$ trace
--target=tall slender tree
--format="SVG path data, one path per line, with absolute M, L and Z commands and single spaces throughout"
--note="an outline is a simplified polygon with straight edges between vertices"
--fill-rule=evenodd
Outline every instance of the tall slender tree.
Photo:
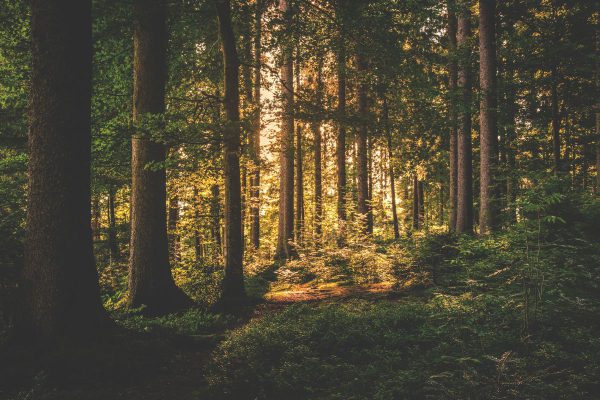
M 383 120 L 387 143 L 388 157 L 389 169 L 392 213 L 394 237 L 396 240 L 400 237 L 398 217 L 397 213 L 396 196 L 393 155 L 392 136 L 389 121 L 389 114 L 387 98 L 384 94 L 383 99 Z
M 450 207 L 449 224 L 450 231 L 456 231 L 458 180 L 458 130 L 457 97 L 457 85 L 458 75 L 457 56 L 456 52 L 457 48 L 457 29 L 456 4 L 455 0 L 449 0 L 447 4 L 448 27 L 447 29 L 449 61 L 448 60 L 449 83 L 449 123 L 450 127 L 449 148 L 449 165 L 450 169 L 449 186 Z
M 260 184 L 261 128 L 261 84 L 262 80 L 261 71 L 262 45 L 261 46 L 262 34 L 262 0 L 257 0 L 255 4 L 254 35 L 254 113 L 250 151 L 251 159 L 253 163 L 253 169 L 250 179 L 250 195 L 251 199 L 250 204 L 250 216 L 251 222 L 250 233 L 252 246 L 258 250 L 260 243 Z
M 224 155 L 225 218 L 224 247 L 225 274 L 223 284 L 222 301 L 227 304 L 235 304 L 245 298 L 243 267 L 242 203 L 241 198 L 240 163 L 239 84 L 239 62 L 236 49 L 236 43 L 231 18 L 231 6 L 229 0 L 215 0 L 219 22 L 219 32 L 221 37 L 224 66 L 224 79 L 225 87 L 224 104 L 226 121 L 223 133 Z
M 471 15 L 468 0 L 459 0 L 458 30 L 457 37 L 457 48 L 459 57 L 457 86 L 461 93 L 461 100 L 459 110 L 459 126 L 457 139 L 458 155 L 457 216 L 456 233 L 473 233 L 473 187 L 472 170 L 471 103 L 472 93 L 471 60 L 472 55 L 471 44 Z
M 145 125 L 157 123 L 153 117 L 159 116 L 165 112 L 165 88 L 167 77 L 166 50 L 167 39 L 166 18 L 166 5 L 164 0 L 134 0 L 134 75 L 133 118 L 136 123 L 142 125 L 132 138 L 131 230 L 128 306 L 133 307 L 145 306 L 148 313 L 160 313 L 183 307 L 190 303 L 189 298 L 175 285 L 171 272 L 169 261 L 166 209 L 166 175 L 164 167 L 166 152 L 165 145 L 151 139 L 146 131 Z
M 81 338 L 98 332 L 109 321 L 101 303 L 92 247 L 90 174 L 91 154 L 91 121 L 92 25 L 90 0 L 68 0 L 49 2 L 42 0 L 31 0 L 32 75 L 31 80 L 29 146 L 29 180 L 27 226 L 22 291 L 22 312 L 18 313 L 16 323 L 21 335 L 41 341 L 56 340 L 64 338 Z
M 336 182 L 337 190 L 337 211 L 339 235 L 338 244 L 344 244 L 345 226 L 347 216 L 346 209 L 346 187 L 347 183 L 346 168 L 346 52 L 344 22 L 344 18 L 345 0 L 337 0 L 336 7 L 336 16 L 337 20 L 340 25 L 338 40 L 337 59 L 337 88 L 338 102 L 337 106 L 338 128 L 336 140 L 336 164 L 337 178 Z
M 361 76 L 361 81 L 358 85 L 358 112 L 361 119 L 360 124 L 356 138 L 357 148 L 357 211 L 361 218 L 364 219 L 364 233 L 372 233 L 369 219 L 370 207 L 370 201 L 368 183 L 368 128 L 367 124 L 368 110 L 367 87 L 364 76 Z M 366 61 L 362 55 L 358 55 L 356 60 L 359 73 L 365 74 L 367 69 Z
M 479 227 L 482 234 L 493 232 L 497 228 L 499 217 L 499 204 L 497 196 L 497 188 L 496 176 L 498 172 L 498 133 L 496 111 L 497 106 L 496 45 L 495 26 L 496 0 L 479 0 L 479 40 L 481 97 L 480 104 L 480 202 Z
M 322 234 L 323 210 L 322 193 L 322 146 L 321 121 L 317 118 L 315 118 L 311 124 L 314 140 L 314 168 L 315 172 L 314 185 L 315 200 L 314 198 L 315 212 L 315 235 L 318 242 L 321 238 Z M 315 94 L 316 99 L 315 103 L 318 109 L 323 108 L 323 94 L 324 90 L 323 73 L 323 57 L 319 57 L 317 61 L 316 83 Z
M 291 242 L 294 238 L 294 97 L 293 48 L 291 44 L 286 44 L 282 49 L 281 83 L 282 99 L 282 116 L 280 136 L 280 176 L 279 209 L 278 237 L 275 258 L 280 260 L 292 257 L 294 253 Z M 279 9 L 288 26 L 291 22 L 291 9 L 287 0 L 280 0 Z

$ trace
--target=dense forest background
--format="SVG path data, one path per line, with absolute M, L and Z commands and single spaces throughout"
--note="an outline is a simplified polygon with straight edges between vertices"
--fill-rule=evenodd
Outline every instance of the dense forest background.
M 600 295 L 600 202 L 599 7 L 593 0 L 421 0 L 118 0 L 0 1 L 0 398 L 317 398 L 321 399 L 472 398 L 594 398 L 600 379 Z

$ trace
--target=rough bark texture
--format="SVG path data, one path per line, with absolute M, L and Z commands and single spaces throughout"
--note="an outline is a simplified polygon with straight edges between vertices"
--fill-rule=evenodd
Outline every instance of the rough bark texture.
M 458 79 L 457 85 L 462 94 L 459 112 L 458 147 L 457 221 L 456 226 L 456 233 L 473 233 L 473 203 L 472 158 L 471 115 L 472 80 L 471 75 L 471 56 L 470 39 L 471 35 L 470 18 L 470 10 L 465 2 L 461 1 L 458 20 L 457 49 L 459 54 Z
M 346 187 L 347 183 L 346 166 L 346 128 L 345 124 L 346 104 L 346 56 L 343 24 L 340 32 L 337 59 L 337 77 L 338 83 L 337 87 L 338 101 L 337 107 L 338 129 L 336 141 L 337 203 L 337 210 L 339 235 L 338 244 L 344 244 L 345 226 L 347 217 L 346 208 Z M 344 0 L 338 0 L 336 12 L 338 13 L 337 18 L 341 21 L 344 4 Z
M 22 309 L 15 322 L 20 337 L 32 338 L 37 341 L 86 337 L 97 332 L 108 320 L 101 303 L 92 247 L 90 175 L 91 143 L 90 129 L 92 53 L 91 1 L 77 0 L 52 1 L 31 0 L 32 67 L 30 107 L 28 215 L 22 290 Z
M 293 54 L 293 49 L 289 46 L 283 49 L 283 63 L 281 67 L 282 115 L 280 138 L 280 185 L 278 238 L 275 258 L 280 260 L 291 258 L 294 254 L 291 243 L 294 238 L 294 113 Z M 280 0 L 279 9 L 288 24 L 291 20 L 290 10 L 286 0 Z
M 259 0 L 256 3 L 255 17 L 254 48 L 254 107 L 253 129 L 251 141 L 250 152 L 251 159 L 253 163 L 253 168 L 250 179 L 250 195 L 251 199 L 250 206 L 250 237 L 252 246 L 258 250 L 260 243 L 260 153 L 261 115 L 261 59 L 262 55 L 261 38 L 262 29 L 261 25 L 262 15 L 262 2 Z
M 384 95 L 383 102 L 383 111 L 384 127 L 386 135 L 388 155 L 390 183 L 392 210 L 394 238 L 398 240 L 400 236 L 396 202 L 396 194 L 394 170 L 393 157 L 393 153 L 392 138 L 389 123 L 389 115 L 387 99 Z
M 449 217 L 449 227 L 450 231 L 456 231 L 458 180 L 458 140 L 457 85 L 458 75 L 457 56 L 456 52 L 457 48 L 457 21 L 455 9 L 456 5 L 454 0 L 448 0 L 448 29 L 447 29 L 449 48 L 449 90 L 450 94 L 449 105 L 450 128 L 449 153 L 449 164 L 450 170 L 449 187 L 450 212 Z
M 222 50 L 224 65 L 224 75 L 225 89 L 224 104 L 226 119 L 223 135 L 224 151 L 224 195 L 225 199 L 224 212 L 224 251 L 225 273 L 222 286 L 222 302 L 229 304 L 236 303 L 245 297 L 243 270 L 242 200 L 241 195 L 240 168 L 240 135 L 239 112 L 239 63 L 236 51 L 236 45 L 231 18 L 231 8 L 229 0 L 215 0 L 219 21 L 219 29 L 222 45 Z
M 368 114 L 367 95 L 367 87 L 365 82 L 360 82 L 358 86 L 358 112 L 361 120 L 356 139 L 357 149 L 357 210 L 360 218 L 364 220 L 364 227 L 363 229 L 365 233 L 370 233 L 369 213 L 370 211 L 370 202 L 368 186 L 368 148 L 367 143 L 368 135 L 367 118 Z M 366 62 L 360 54 L 357 58 L 357 67 L 359 72 L 366 73 Z
M 485 234 L 493 232 L 497 228 L 499 219 L 499 205 L 497 195 L 497 186 L 496 177 L 498 170 L 498 140 L 497 115 L 497 91 L 495 31 L 496 0 L 479 0 L 479 38 L 481 99 L 480 104 L 480 202 L 479 223 L 480 233 Z
M 177 288 L 172 277 L 169 262 L 166 211 L 166 176 L 164 168 L 147 168 L 148 164 L 164 163 L 166 152 L 164 144 L 151 141 L 146 132 L 137 132 L 132 138 L 131 238 L 130 251 L 128 306 L 133 307 L 145 306 L 149 314 L 166 312 L 189 305 L 189 300 L 181 290 Z M 133 117 L 135 122 L 141 122 L 145 117 L 162 114 L 165 110 L 165 86 L 167 77 L 166 54 L 167 33 L 166 28 L 166 6 L 164 0 L 134 0 L 134 74 Z

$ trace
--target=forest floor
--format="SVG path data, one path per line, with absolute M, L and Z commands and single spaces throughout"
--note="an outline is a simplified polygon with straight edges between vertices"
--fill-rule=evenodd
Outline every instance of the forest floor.
M 0 385 L 0 398 L 13 400 L 56 399 L 134 399 L 155 400 L 178 399 L 182 400 L 212 398 L 206 392 L 206 367 L 216 346 L 232 332 L 292 305 L 303 304 L 311 305 L 337 304 L 357 299 L 373 302 L 384 301 L 400 301 L 410 296 L 417 298 L 425 295 L 425 291 L 399 290 L 394 287 L 393 281 L 359 285 L 335 282 L 319 284 L 280 285 L 277 290 L 267 292 L 264 296 L 264 301 L 250 308 L 243 315 L 216 322 L 210 333 L 178 332 L 168 328 L 150 329 L 146 326 L 138 332 L 123 332 L 111 341 L 98 343 L 95 349 L 77 349 L 82 353 L 74 354 L 72 349 L 65 352 L 58 350 L 49 356 L 36 354 L 29 349 L 19 349 L 8 354 L 27 354 L 26 359 L 14 360 L 14 366 L 2 364 L 2 372 L 6 373 L 1 382 L 10 388 L 4 392 Z
M 89 348 L 73 345 L 40 351 L 0 345 L 0 400 L 61 400 L 130 399 L 134 400 L 269 399 L 508 399 L 593 399 L 600 390 L 600 244 L 580 237 L 538 244 L 533 251 L 519 233 L 511 232 L 496 237 L 459 239 L 441 235 L 394 243 L 380 243 L 353 249 L 330 250 L 308 254 L 273 271 L 260 271 L 248 279 L 255 301 L 238 316 L 215 314 L 201 308 L 153 319 L 113 310 L 113 316 L 122 330 Z

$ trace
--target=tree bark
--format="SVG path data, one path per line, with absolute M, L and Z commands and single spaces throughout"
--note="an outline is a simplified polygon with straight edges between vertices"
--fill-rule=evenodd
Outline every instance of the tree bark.
M 151 140 L 144 132 L 138 131 L 132 138 L 132 171 L 131 232 L 128 307 L 146 306 L 145 311 L 150 314 L 168 312 L 189 305 L 191 300 L 175 285 L 171 272 L 169 261 L 166 219 L 166 176 L 164 166 L 149 168 L 149 164 L 164 164 L 166 153 L 165 145 Z M 133 118 L 136 123 L 144 122 L 145 117 L 161 115 L 165 110 L 165 88 L 167 76 L 166 53 L 167 34 L 166 25 L 166 5 L 164 0 L 134 0 L 134 96 Z
M 458 159 L 457 212 L 456 233 L 473 233 L 473 202 L 472 157 L 471 118 L 471 99 L 472 95 L 471 70 L 471 54 L 470 41 L 471 33 L 470 20 L 471 14 L 467 3 L 461 1 L 458 20 L 457 48 L 459 53 L 458 78 L 457 85 L 462 94 L 459 115 L 458 144 Z
M 384 95 L 383 102 L 383 111 L 384 127 L 386 135 L 387 141 L 390 182 L 391 197 L 392 209 L 393 225 L 394 237 L 396 240 L 400 238 L 396 201 L 396 194 L 394 170 L 393 157 L 393 153 L 392 140 L 390 128 L 389 123 L 389 115 L 387 99 Z
M 231 18 L 231 8 L 229 0 L 215 0 L 219 22 L 219 29 L 222 45 L 225 90 L 224 103 L 226 122 L 223 134 L 224 150 L 224 185 L 225 191 L 224 222 L 224 250 L 225 272 L 222 289 L 222 301 L 228 304 L 235 304 L 245 298 L 243 267 L 242 207 L 240 173 L 240 143 L 239 98 L 239 61 L 237 55 L 235 38 Z
M 17 314 L 15 323 L 19 337 L 40 341 L 79 339 L 97 334 L 109 321 L 101 302 L 92 244 L 90 175 L 91 151 L 92 28 L 91 1 L 79 0 L 54 1 L 31 0 L 32 73 L 31 83 L 28 177 L 29 175 L 27 227 L 23 275 L 21 312 Z
M 450 213 L 449 218 L 449 229 L 451 232 L 456 230 L 457 211 L 458 175 L 458 127 L 457 86 L 458 75 L 457 56 L 457 28 L 456 5 L 455 0 L 449 0 L 447 5 L 448 13 L 448 26 L 447 30 L 449 46 L 449 107 L 450 129 L 449 152 L 449 165 L 450 169 L 449 186 Z
M 282 49 L 283 55 L 283 63 L 281 67 L 282 99 L 282 123 L 280 137 L 280 185 L 278 238 L 275 258 L 279 260 L 288 259 L 295 255 L 291 242 L 294 238 L 294 117 L 293 48 L 288 45 Z M 280 0 L 279 9 L 287 23 L 291 23 L 291 13 L 287 0 Z
M 251 174 L 250 181 L 251 188 L 250 191 L 250 214 L 251 224 L 250 231 L 251 243 L 254 249 L 258 249 L 260 244 L 260 154 L 261 116 L 261 61 L 262 53 L 261 40 L 262 0 L 257 0 L 256 4 L 255 17 L 254 58 L 255 65 L 254 70 L 254 104 L 253 133 L 251 141 L 250 153 L 253 164 L 253 170 Z
M 498 140 L 497 115 L 497 90 L 495 18 L 496 0 L 479 0 L 479 42 L 480 64 L 480 84 L 481 90 L 480 113 L 480 202 L 479 224 L 480 233 L 485 234 L 491 233 L 497 229 L 499 218 L 499 213 L 496 176 L 498 172 Z
M 369 213 L 370 211 L 370 202 L 368 186 L 368 148 L 367 143 L 368 135 L 367 118 L 368 114 L 367 95 L 367 86 L 362 76 L 361 81 L 358 86 L 358 112 L 361 119 L 356 139 L 357 149 L 357 210 L 360 218 L 364 220 L 363 229 L 364 233 L 370 233 Z M 365 73 L 367 68 L 366 62 L 362 56 L 358 54 L 357 59 L 357 66 L 359 73 Z

